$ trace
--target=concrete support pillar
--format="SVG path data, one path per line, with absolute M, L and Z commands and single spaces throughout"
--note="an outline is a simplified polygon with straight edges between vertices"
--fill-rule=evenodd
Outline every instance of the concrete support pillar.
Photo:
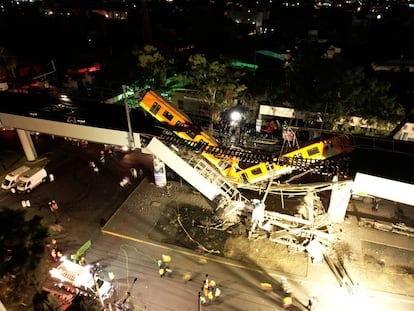
M 333 222 L 340 223 L 344 221 L 348 205 L 351 195 L 353 185 L 353 181 L 344 181 L 346 182 L 334 184 L 332 188 L 329 206 L 328 210 L 329 218 Z M 335 175 L 333 182 L 339 181 Z
M 27 159 L 29 161 L 33 161 L 37 159 L 38 158 L 32 139 L 29 132 L 24 130 L 16 129 L 18 135 L 24 151 Z

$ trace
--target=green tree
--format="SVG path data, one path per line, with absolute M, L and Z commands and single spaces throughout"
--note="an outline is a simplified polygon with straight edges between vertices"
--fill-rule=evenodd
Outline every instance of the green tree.
M 132 53 L 136 56 L 138 61 L 137 65 L 140 71 L 139 75 L 138 84 L 139 84 L 138 88 L 148 88 L 148 87 L 160 90 L 164 89 L 166 84 L 167 74 L 168 69 L 172 66 L 174 62 L 173 59 L 167 59 L 159 49 L 154 46 L 150 45 L 146 45 L 143 49 L 135 49 Z
M 360 66 L 345 71 L 342 77 L 341 82 L 335 92 L 337 95 L 334 103 L 332 112 L 337 116 L 344 115 L 354 115 L 372 119 L 379 119 L 385 121 L 395 121 L 401 118 L 403 111 L 402 106 L 398 104 L 395 96 L 391 95 L 391 87 L 390 83 L 381 81 L 374 77 L 369 77 Z
M 48 229 L 43 225 L 41 216 L 35 216 L 30 219 L 26 219 L 26 212 L 23 210 L 13 210 L 7 208 L 0 212 L 0 282 L 0 298 L 4 304 L 10 307 L 21 302 L 27 303 L 32 301 L 33 294 L 41 289 L 43 271 L 46 266 L 41 263 L 45 263 L 45 246 L 48 235 Z
M 320 97 L 322 93 L 322 86 L 324 81 L 333 81 L 323 77 L 329 74 L 328 72 L 329 67 L 325 65 L 320 56 L 320 52 L 316 45 L 306 44 L 302 46 L 294 60 L 285 70 L 285 82 L 278 87 L 277 87 L 271 100 L 273 102 L 282 102 L 286 106 L 307 111 L 321 111 L 321 102 Z
M 210 126 L 211 130 L 215 120 L 218 120 L 220 112 L 226 108 L 234 104 L 234 99 L 237 99 L 239 95 L 247 89 L 247 86 L 243 84 L 242 79 L 245 74 L 228 66 L 226 61 L 217 60 L 209 61 L 204 54 L 194 54 L 189 57 L 188 62 L 188 69 L 187 73 L 192 83 L 192 88 L 200 91 L 200 94 L 205 94 L 203 99 L 210 103 L 211 109 L 211 122 Z
M 295 108 L 299 110 L 322 113 L 324 117 L 324 125 L 329 124 L 333 125 L 335 120 L 350 116 L 359 116 L 367 119 L 385 121 L 385 122 L 398 120 L 404 115 L 402 107 L 392 94 L 390 84 L 379 80 L 375 77 L 367 74 L 362 67 L 350 67 L 339 58 L 331 60 L 325 59 L 318 54 L 318 50 L 311 45 L 305 45 L 300 52 L 295 60 L 286 70 L 285 83 L 277 88 L 272 101 L 283 102 L 285 106 Z
M 63 309 L 55 297 L 46 291 L 43 290 L 34 294 L 32 301 L 34 310 L 39 311 L 59 311 Z
M 98 311 L 102 310 L 102 306 L 99 302 L 98 299 L 96 299 L 92 297 L 80 295 L 77 295 L 73 300 L 71 306 L 66 310 L 69 311 Z

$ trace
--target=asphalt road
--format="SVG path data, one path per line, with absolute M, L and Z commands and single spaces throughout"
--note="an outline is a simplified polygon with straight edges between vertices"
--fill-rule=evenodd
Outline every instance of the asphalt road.
M 282 297 L 280 278 L 286 276 L 294 291 L 296 299 L 291 310 L 303 310 L 309 295 L 315 295 L 315 310 L 348 310 L 352 308 L 358 310 L 410 310 L 413 306 L 410 296 L 389 294 L 385 291 L 371 290 L 372 283 L 364 283 L 356 293 L 350 294 L 346 288 L 340 286 L 326 264 L 318 265 L 309 264 L 307 276 L 289 275 L 254 264 L 243 264 L 212 255 L 202 256 L 191 250 L 146 240 L 145 224 L 148 220 L 147 214 L 149 209 L 156 213 L 157 204 L 146 208 L 144 204 L 140 203 L 140 198 L 144 196 L 151 184 L 144 180 L 105 225 L 102 230 L 103 235 L 100 241 L 119 246 L 117 258 L 126 263 L 121 267 L 107 267 L 126 278 L 119 278 L 119 294 L 128 292 L 128 286 L 136 276 L 139 280 L 132 291 L 137 296 L 131 296 L 131 300 L 138 306 L 150 310 L 194 310 L 193 297 L 198 291 L 206 272 L 222 287 L 222 297 L 217 305 L 207 306 L 213 310 L 280 310 Z M 164 280 L 158 278 L 155 261 L 164 253 L 172 256 L 174 273 L 171 278 L 174 284 L 168 283 L 168 287 L 173 286 L 175 291 L 162 291 L 163 299 L 161 303 L 157 298 L 156 293 Z M 94 247 L 91 251 L 98 260 L 105 260 L 105 245 L 100 250 Z M 154 201 L 160 201 L 165 190 L 160 189 L 151 193 Z M 270 283 L 273 287 L 273 291 L 265 291 L 260 288 L 260 283 Z M 189 272 L 193 274 L 193 281 L 185 283 L 182 278 Z M 132 271 L 127 267 L 132 267 L 131 262 L 136 262 L 137 270 Z M 357 242 L 360 234 L 356 235 L 354 230 L 352 238 Z M 116 239 L 123 245 L 116 244 Z M 348 233 L 348 227 L 343 231 Z M 170 200 L 174 200 L 173 194 Z
M 27 209 L 29 215 L 39 214 L 43 216 L 47 224 L 53 228 L 51 238 L 56 238 L 64 254 L 74 254 L 86 241 L 91 240 L 93 246 L 85 253 L 89 263 L 100 262 L 106 271 L 114 274 L 115 293 L 109 302 L 126 300 L 141 309 L 152 310 L 198 310 L 206 308 L 210 310 L 281 310 L 282 292 L 280 288 L 280 280 L 281 274 L 277 271 L 267 271 L 265 267 L 249 266 L 214 256 L 201 256 L 190 250 L 111 232 L 104 233 L 101 229 L 115 222 L 118 227 L 125 226 L 125 217 L 128 218 L 128 213 L 134 213 L 134 217 L 139 217 L 139 209 L 134 209 L 128 204 L 140 196 L 140 185 L 152 179 L 149 158 L 137 152 L 125 155 L 119 154 L 106 157 L 105 165 L 96 174 L 89 166 L 90 161 L 99 161 L 100 146 L 91 144 L 84 148 L 59 139 L 51 140 L 42 138 L 35 142 L 39 154 L 48 156 L 40 157 L 39 164 L 46 164 L 55 181 L 41 185 L 30 194 L 20 194 L 0 193 L 0 207 L 22 208 L 20 200 L 30 200 L 32 206 Z M 310 294 L 316 295 L 314 310 L 390 310 L 413 310 L 413 303 L 410 297 L 390 294 L 362 289 L 352 296 L 345 289 L 340 287 L 325 265 L 312 267 L 306 278 L 287 276 L 295 292 L 296 300 L 290 310 L 305 310 L 305 305 Z M 206 272 L 217 282 L 223 293 L 213 305 L 198 307 L 198 295 Z M 1 148 L 7 149 L 7 157 L 2 157 L 2 175 L 26 160 L 17 145 L 3 143 Z M 173 257 L 172 267 L 174 271 L 171 277 L 160 279 L 156 261 L 165 252 Z M 118 184 L 129 173 L 132 167 L 143 170 L 143 181 L 139 177 L 130 187 L 124 188 Z M 55 218 L 46 204 L 54 198 L 59 204 L 58 217 L 61 231 L 56 231 Z M 264 282 L 273 284 L 273 291 L 264 291 L 259 285 Z M 182 278 L 190 272 L 193 280 L 187 282 Z M 134 277 L 138 281 L 133 284 Z

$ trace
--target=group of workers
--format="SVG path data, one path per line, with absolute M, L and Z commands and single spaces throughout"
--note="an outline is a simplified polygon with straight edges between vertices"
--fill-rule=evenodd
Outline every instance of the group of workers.
M 209 277 L 207 273 L 205 276 L 206 277 L 203 283 L 203 285 L 201 289 L 203 295 L 200 295 L 200 302 L 203 304 L 212 303 L 219 295 L 220 297 L 221 292 L 216 283 L 214 280 L 209 280 Z
M 209 275 L 205 273 L 205 278 L 199 296 L 200 301 L 203 305 L 207 304 L 211 304 L 216 298 L 220 296 L 221 292 L 215 281 L 209 279 Z M 293 291 L 290 285 L 285 277 L 281 277 L 281 288 L 283 292 L 282 306 L 286 309 L 292 306 L 294 297 Z M 159 273 L 161 278 L 172 272 L 172 270 L 170 267 L 171 257 L 168 255 L 162 255 L 162 258 L 158 260 Z M 310 297 L 308 303 L 306 307 L 307 310 L 313 310 L 313 297 Z
M 50 244 L 48 245 L 50 250 L 50 254 L 52 261 L 56 262 L 60 260 L 60 259 L 63 255 L 63 254 L 58 248 L 56 239 L 52 239 Z
M 219 295 L 220 297 L 221 292 L 214 280 L 209 280 L 208 274 L 205 275 L 205 280 L 203 281 L 203 285 L 201 289 L 200 298 L 200 303 L 204 304 L 208 304 L 213 302 Z M 158 267 L 158 271 L 161 278 L 172 273 L 172 269 L 170 267 L 171 260 L 171 256 L 167 255 L 161 255 L 161 259 L 157 260 Z M 186 281 L 191 280 L 192 276 L 190 272 L 188 275 L 186 274 L 183 279 Z

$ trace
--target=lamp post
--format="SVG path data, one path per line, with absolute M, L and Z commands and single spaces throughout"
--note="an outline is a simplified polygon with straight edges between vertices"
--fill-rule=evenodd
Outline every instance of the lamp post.
M 93 272 L 93 277 L 96 293 L 98 297 L 100 303 L 103 309 L 105 309 L 105 305 L 103 299 L 99 290 L 100 290 L 99 285 L 96 279 L 96 272 Z
M 236 110 L 230 114 L 231 124 L 231 125 L 234 129 L 234 131 L 231 136 L 230 139 L 232 145 L 237 145 L 240 141 L 240 135 L 241 131 L 240 124 L 242 118 L 242 114 L 240 111 Z
M 320 135 L 322 135 L 323 127 L 324 125 L 324 121 L 327 115 L 327 113 L 328 103 L 325 103 L 324 112 L 321 118 L 321 124 L 320 131 Z
M 126 86 L 124 85 L 122 85 L 123 92 L 124 98 L 124 102 L 127 120 L 128 128 L 128 145 L 131 150 L 133 150 L 135 149 L 135 145 L 132 128 L 130 117 L 130 110 L 128 106 L 128 98 L 126 92 Z

